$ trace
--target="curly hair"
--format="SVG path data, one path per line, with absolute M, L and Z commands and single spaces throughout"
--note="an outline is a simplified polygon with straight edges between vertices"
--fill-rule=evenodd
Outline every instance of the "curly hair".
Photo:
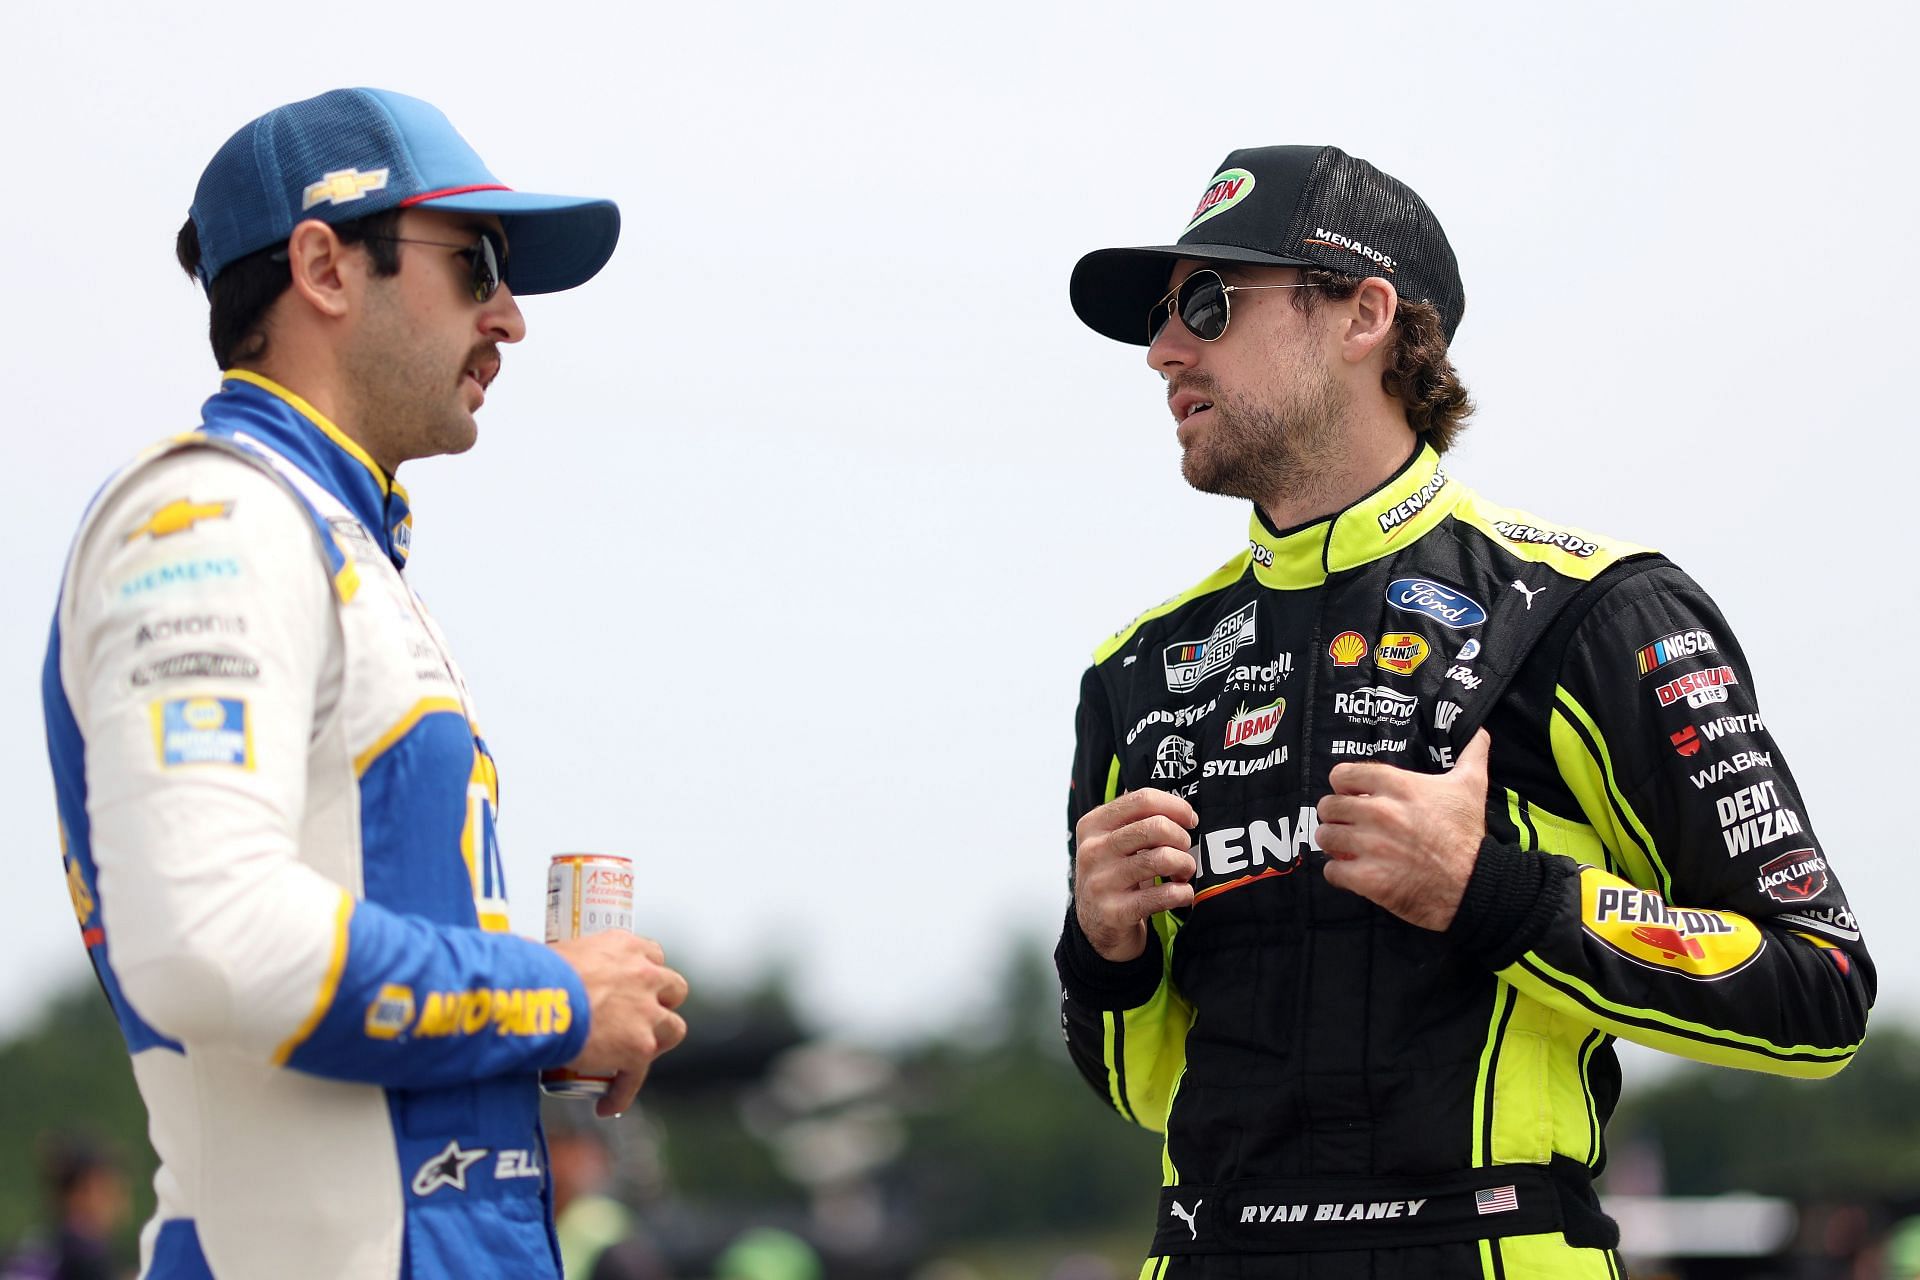
M 1382 379 L 1383 390 L 1403 403 L 1410 427 L 1429 440 L 1437 452 L 1445 453 L 1457 439 L 1474 407 L 1450 360 L 1444 328 L 1438 309 L 1428 303 L 1400 298 L 1395 316 L 1396 340 Z M 1364 281 L 1360 278 L 1315 268 L 1302 269 L 1302 280 L 1318 287 L 1290 291 L 1295 306 L 1311 313 L 1319 297 L 1341 300 L 1351 297 Z

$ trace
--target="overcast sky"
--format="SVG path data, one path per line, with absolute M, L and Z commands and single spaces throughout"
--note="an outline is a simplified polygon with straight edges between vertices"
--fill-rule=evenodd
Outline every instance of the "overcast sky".
M 1244 547 L 1245 506 L 1186 490 L 1162 393 L 1140 353 L 1081 328 L 1067 305 L 1067 273 L 1084 250 L 1174 239 L 1222 156 L 1238 146 L 1334 142 L 1412 184 L 1445 222 L 1470 299 L 1453 352 L 1481 410 L 1449 469 L 1494 499 L 1666 550 L 1715 594 L 1747 649 L 1761 699 L 1880 965 L 1883 1005 L 1914 1013 L 1918 951 L 1896 905 L 1920 893 L 1911 829 L 1914 496 L 1914 7 L 1854 4 L 867 4 L 203 6 L 181 3 L 13 5 L 0 55 L 7 163 L 0 379 L 14 586 L 0 650 L 0 810 L 10 891 L 0 897 L 1 1032 L 85 966 L 61 880 L 37 682 L 49 615 L 74 521 L 104 475 L 143 443 L 190 426 L 215 383 L 200 294 L 170 259 L 200 168 L 233 129 L 272 106 L 345 84 L 384 86 L 436 102 L 511 186 L 617 198 L 626 228 L 611 266 L 581 291 L 525 301 L 529 340 L 508 352 L 471 454 L 406 467 L 417 518 L 411 575 L 454 641 L 503 773 L 502 831 L 518 927 L 537 935 L 547 855 L 597 849 L 636 858 L 639 920 L 699 982 L 735 983 L 781 958 L 811 1013 L 848 1034 L 897 1038 L 978 1010 L 1009 938 L 1052 936 L 1064 902 L 1064 798 L 1077 679 L 1096 640 Z

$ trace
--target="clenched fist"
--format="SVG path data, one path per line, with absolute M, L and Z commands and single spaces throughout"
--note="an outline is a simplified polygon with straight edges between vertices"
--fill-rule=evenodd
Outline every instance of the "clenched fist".
M 1150 787 L 1129 793 L 1084 814 L 1076 825 L 1075 901 L 1078 923 L 1097 953 L 1109 961 L 1122 962 L 1137 958 L 1145 951 L 1147 920 L 1159 911 L 1191 905 L 1195 897 L 1191 882 L 1197 870 L 1189 829 L 1197 825 L 1198 816 L 1185 799 Z
M 1328 884 L 1359 894 L 1409 923 L 1440 932 L 1452 922 L 1473 871 L 1484 835 L 1490 737 L 1482 728 L 1462 752 L 1450 773 L 1425 774 L 1382 763 L 1341 763 L 1330 772 L 1334 793 L 1319 801 L 1316 840 L 1329 857 L 1324 873 Z

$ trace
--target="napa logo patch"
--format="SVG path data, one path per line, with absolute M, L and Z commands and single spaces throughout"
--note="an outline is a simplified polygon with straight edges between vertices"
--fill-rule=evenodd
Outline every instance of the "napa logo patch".
M 1702 981 L 1720 980 L 1746 967 L 1765 946 L 1765 935 L 1750 921 L 1736 915 L 1707 910 L 1673 908 L 1658 894 L 1596 874 L 1582 875 L 1582 920 L 1585 931 L 1621 956 L 1645 967 Z
M 159 764 L 166 769 L 208 765 L 252 769 L 253 761 L 247 703 L 244 699 L 188 697 L 154 702 L 151 707 Z
M 1183 233 L 1230 209 L 1250 196 L 1256 184 L 1255 176 L 1247 170 L 1235 168 L 1223 171 L 1214 177 L 1196 207 Z
M 402 1036 L 414 1022 L 415 1002 L 411 987 L 398 984 L 385 984 L 368 1008 L 364 1026 L 365 1034 L 372 1039 L 391 1040 Z

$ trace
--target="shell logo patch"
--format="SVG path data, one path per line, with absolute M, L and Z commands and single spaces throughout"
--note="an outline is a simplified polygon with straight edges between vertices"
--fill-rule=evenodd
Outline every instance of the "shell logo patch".
M 1329 654 L 1336 667 L 1356 667 L 1367 654 L 1369 647 L 1368 641 L 1356 631 L 1344 631 L 1334 637 L 1329 646 Z
M 1429 643 L 1424 637 L 1414 633 L 1390 633 L 1383 634 L 1375 652 L 1376 663 L 1384 670 L 1402 676 L 1410 675 L 1427 659 L 1431 651 Z
M 1739 971 L 1752 961 L 1765 945 L 1765 935 L 1750 921 L 1739 915 L 1709 910 L 1671 908 L 1660 895 L 1592 872 L 1581 876 L 1583 926 L 1586 932 L 1625 958 L 1643 966 L 1701 981 L 1714 981 Z
M 1213 217 L 1225 212 L 1250 196 L 1256 183 L 1255 175 L 1243 169 L 1230 169 L 1221 172 L 1213 178 L 1197 205 L 1190 220 L 1182 234 Z

